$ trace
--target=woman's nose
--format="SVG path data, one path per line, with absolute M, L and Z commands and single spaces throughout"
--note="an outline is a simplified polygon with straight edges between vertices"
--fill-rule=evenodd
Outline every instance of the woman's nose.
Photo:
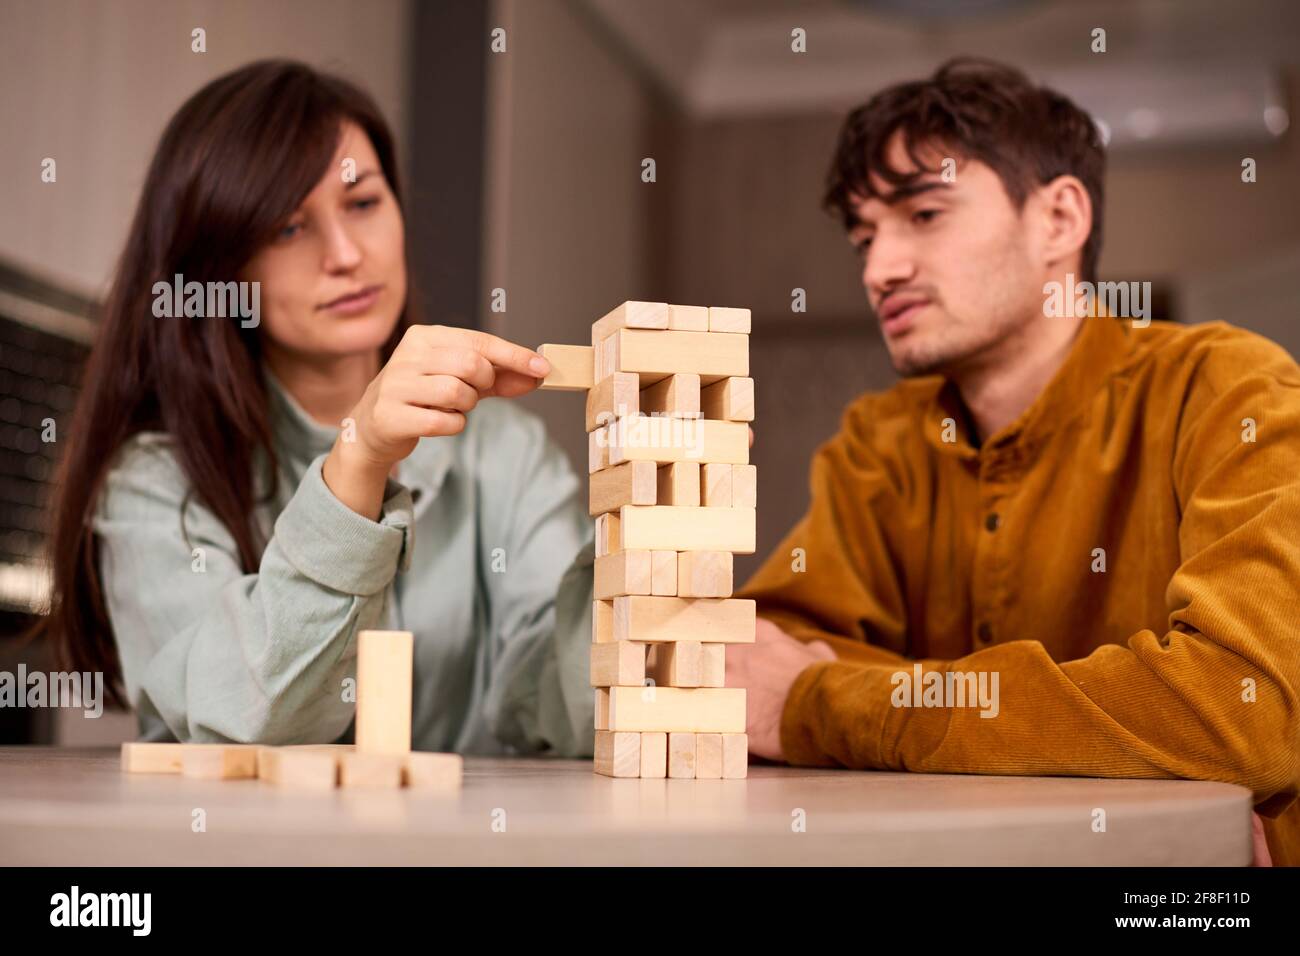
M 326 244 L 324 268 L 329 272 L 351 271 L 359 265 L 363 257 L 361 247 L 353 238 L 344 224 L 336 220 L 326 232 Z

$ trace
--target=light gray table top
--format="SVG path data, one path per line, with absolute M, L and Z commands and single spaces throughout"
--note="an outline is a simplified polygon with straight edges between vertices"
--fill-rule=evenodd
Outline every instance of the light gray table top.
M 0 748 L 0 865 L 435 864 L 1130 865 L 1248 865 L 1251 861 L 1251 795 L 1245 788 L 1214 782 L 907 774 L 751 766 L 748 780 L 614 780 L 593 774 L 590 762 L 516 758 L 466 758 L 464 788 L 446 796 L 404 791 L 290 792 L 256 780 L 217 782 L 121 773 L 116 749 Z M 1105 832 L 1093 829 L 1098 810 L 1105 814 Z M 194 832 L 198 809 L 207 829 Z

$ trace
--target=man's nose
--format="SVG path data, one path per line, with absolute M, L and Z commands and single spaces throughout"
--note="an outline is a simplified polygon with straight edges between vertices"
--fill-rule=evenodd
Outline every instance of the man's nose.
M 878 236 L 872 241 L 861 279 L 871 301 L 878 303 L 883 296 L 893 288 L 911 281 L 916 275 L 915 259 L 911 249 L 907 243 L 887 237 Z

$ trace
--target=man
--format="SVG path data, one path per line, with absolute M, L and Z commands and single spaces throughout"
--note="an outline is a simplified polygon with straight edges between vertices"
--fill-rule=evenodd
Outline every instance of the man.
M 1300 367 L 1275 343 L 1222 323 L 1191 327 L 1105 315 L 1086 298 L 1062 315 L 1060 291 L 1097 279 L 1105 156 L 1092 120 L 1068 100 L 995 63 L 961 60 L 943 66 L 931 79 L 888 88 L 846 118 L 829 179 L 826 206 L 840 213 L 862 260 L 862 280 L 901 382 L 884 393 L 863 395 L 846 409 L 840 432 L 819 449 L 812 466 L 810 510 L 740 593 L 759 603 L 759 641 L 746 653 L 728 656 L 728 684 L 748 687 L 752 752 L 798 764 L 936 772 L 1212 779 L 1251 788 L 1275 864 L 1300 862 L 1300 699 Z

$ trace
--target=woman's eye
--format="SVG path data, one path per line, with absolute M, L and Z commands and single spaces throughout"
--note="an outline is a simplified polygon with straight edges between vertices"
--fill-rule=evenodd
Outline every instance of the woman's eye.
M 940 211 L 936 209 L 930 209 L 926 210 L 920 210 L 915 213 L 913 217 L 914 221 L 922 223 L 931 221 L 939 215 Z
M 298 223 L 288 223 L 280 232 L 279 239 L 292 239 L 302 228 L 302 224 Z
M 367 209 L 377 205 L 379 201 L 378 197 L 367 197 L 358 199 L 352 202 L 352 208 L 359 209 Z

